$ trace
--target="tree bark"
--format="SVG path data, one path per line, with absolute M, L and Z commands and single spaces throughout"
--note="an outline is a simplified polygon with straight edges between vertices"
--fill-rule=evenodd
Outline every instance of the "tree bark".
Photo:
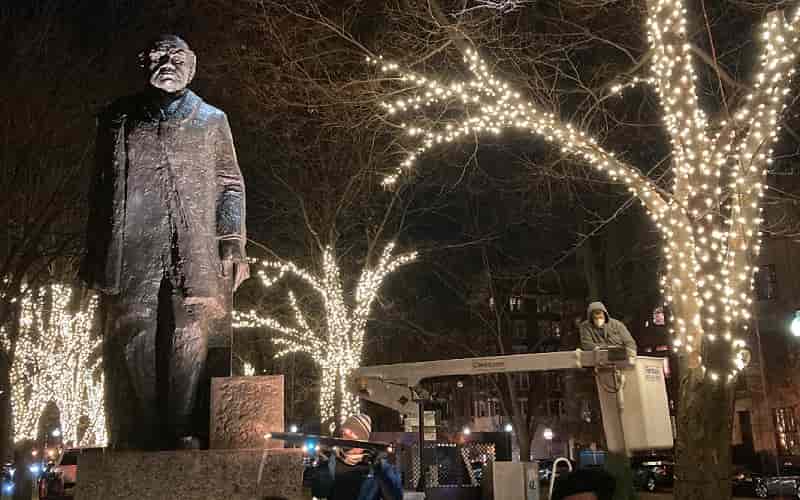
M 514 431 L 518 444 L 521 462 L 525 462 L 530 461 L 530 447 L 531 439 L 526 419 L 520 415 L 518 416 L 515 415 L 513 419 Z
M 10 358 L 6 355 L 0 355 L 0 389 L 3 393 L 0 393 L 0 460 L 7 461 L 13 457 L 13 417 L 11 403 L 11 381 L 10 377 L 11 367 Z
M 36 443 L 31 440 L 27 440 L 15 445 L 14 454 L 14 464 L 16 468 L 14 479 L 14 487 L 13 500 L 31 500 L 33 489 L 36 485 L 32 474 L 28 469 L 34 462 L 31 452 L 36 447 Z
M 733 384 L 715 383 L 708 380 L 699 368 L 690 369 L 683 366 L 681 372 L 675 451 L 676 455 L 674 500 L 731 500 L 731 440 L 733 409 Z

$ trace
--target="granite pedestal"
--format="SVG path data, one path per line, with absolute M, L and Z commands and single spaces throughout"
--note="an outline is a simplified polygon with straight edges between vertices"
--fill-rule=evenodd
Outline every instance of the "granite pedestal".
M 300 449 L 283 449 L 283 442 L 264 440 L 265 433 L 284 430 L 283 376 L 214 377 L 211 385 L 210 450 L 198 450 L 149 452 L 128 450 L 87 450 L 79 456 L 75 500 L 279 500 L 305 500 L 302 492 L 303 456 Z
M 305 500 L 302 489 L 302 476 L 303 472 L 302 453 L 299 449 L 251 449 L 247 450 L 204 450 L 152 452 L 93 450 L 82 453 L 79 460 L 75 500 L 235 500 Z
M 273 448 L 282 448 L 284 443 L 277 441 L 265 441 L 264 436 L 269 432 L 284 432 L 284 379 L 282 374 L 273 376 L 250 376 L 213 378 L 211 384 L 210 449 Z

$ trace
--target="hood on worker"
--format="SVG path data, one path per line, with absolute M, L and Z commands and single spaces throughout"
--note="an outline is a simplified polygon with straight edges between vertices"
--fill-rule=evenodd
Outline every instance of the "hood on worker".
M 592 319 L 592 312 L 596 310 L 602 310 L 604 313 L 607 322 L 610 318 L 610 317 L 606 308 L 602 302 L 596 301 L 598 302 L 591 302 L 587 309 L 587 318 L 590 322 Z

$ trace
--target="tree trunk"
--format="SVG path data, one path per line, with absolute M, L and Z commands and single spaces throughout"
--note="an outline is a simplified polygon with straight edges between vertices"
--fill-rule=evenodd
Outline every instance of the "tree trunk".
M 525 462 L 530 461 L 530 449 L 531 439 L 527 423 L 521 415 L 513 419 L 514 431 L 517 440 L 520 456 L 520 461 Z
M 10 380 L 11 364 L 7 355 L 0 355 L 0 392 L 0 426 L 0 460 L 9 461 L 13 456 L 13 417 L 11 403 L 11 378 Z
M 15 444 L 14 457 L 14 464 L 16 468 L 16 472 L 14 476 L 14 487 L 13 500 L 31 500 L 35 485 L 35 481 L 31 472 L 29 472 L 29 468 L 34 462 L 31 452 L 36 446 L 33 440 L 29 440 Z
M 690 369 L 682 367 L 681 374 L 675 450 L 676 456 L 674 500 L 729 500 L 731 496 L 731 442 L 733 407 L 733 384 L 709 381 L 699 368 Z

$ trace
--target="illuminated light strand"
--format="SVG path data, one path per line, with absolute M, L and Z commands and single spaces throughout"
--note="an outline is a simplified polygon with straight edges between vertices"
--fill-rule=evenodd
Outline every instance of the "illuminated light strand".
M 254 376 L 255 374 L 255 369 L 253 365 L 249 362 L 244 362 L 243 369 L 243 375 L 246 376 Z
M 289 326 L 271 317 L 264 317 L 253 310 L 246 312 L 234 311 L 234 328 L 263 328 L 279 334 L 271 340 L 280 348 L 275 356 L 283 356 L 290 353 L 306 353 L 321 367 L 320 412 L 322 422 L 331 421 L 336 414 L 335 401 L 337 385 L 341 395 L 339 413 L 341 420 L 359 412 L 359 400 L 346 385 L 351 372 L 361 365 L 367 321 L 380 288 L 388 276 L 400 267 L 415 260 L 417 256 L 416 252 L 394 255 L 395 243 L 388 243 L 384 249 L 375 267 L 365 267 L 356 283 L 353 306 L 346 302 L 341 276 L 341 271 L 332 248 L 328 247 L 323 250 L 322 269 L 319 276 L 303 269 L 290 262 L 262 261 L 258 275 L 265 287 L 269 287 L 285 276 L 292 275 L 309 285 L 321 296 L 325 316 L 314 323 L 320 325 L 317 330 L 310 325 L 292 290 L 288 294 L 288 302 L 293 313 L 295 326 Z
M 1 331 L 3 348 L 11 355 L 11 399 L 15 442 L 36 439 L 40 419 L 47 405 L 53 403 L 58 407 L 63 443 L 72 446 L 105 446 L 107 441 L 102 360 L 99 354 L 101 339 L 92 337 L 92 327 L 98 299 L 92 296 L 87 308 L 74 314 L 68 311 L 73 292 L 69 286 L 55 284 L 37 290 L 24 289 L 20 302 L 19 337 L 13 346 L 5 331 Z
M 756 269 L 749 261 L 760 252 L 761 199 L 772 152 L 768 146 L 777 139 L 779 114 L 784 108 L 799 49 L 798 32 L 800 10 L 787 23 L 780 12 L 771 12 L 762 27 L 763 48 L 753 90 L 731 123 L 710 124 L 697 99 L 696 79 L 687 32 L 686 9 L 680 0 L 651 0 L 647 22 L 648 39 L 654 54 L 651 61 L 651 76 L 610 88 L 615 95 L 634 85 L 645 83 L 655 88 L 663 110 L 663 121 L 671 139 L 673 180 L 672 192 L 666 193 L 636 169 L 599 146 L 594 138 L 524 99 L 511 86 L 494 75 L 474 50 L 467 50 L 464 60 L 472 71 L 473 79 L 444 83 L 432 77 L 400 70 L 398 64 L 368 57 L 367 62 L 379 67 L 381 72 L 396 74 L 409 88 L 391 102 L 381 103 L 388 116 L 424 113 L 425 109 L 457 102 L 464 111 L 461 118 L 425 119 L 401 126 L 416 143 L 394 171 L 382 183 L 389 188 L 414 167 L 419 157 L 439 145 L 486 133 L 498 134 L 504 129 L 526 130 L 561 148 L 562 152 L 582 159 L 611 178 L 622 180 L 643 204 L 663 236 L 666 270 L 661 283 L 666 304 L 673 311 L 671 332 L 675 335 L 674 349 L 688 354 L 691 366 L 700 368 L 711 381 L 717 382 L 728 368 L 719 367 L 723 372 L 706 369 L 702 356 L 704 342 L 714 343 L 719 339 L 729 343 L 733 353 L 728 381 L 744 368 L 747 328 L 751 319 L 753 278 Z

